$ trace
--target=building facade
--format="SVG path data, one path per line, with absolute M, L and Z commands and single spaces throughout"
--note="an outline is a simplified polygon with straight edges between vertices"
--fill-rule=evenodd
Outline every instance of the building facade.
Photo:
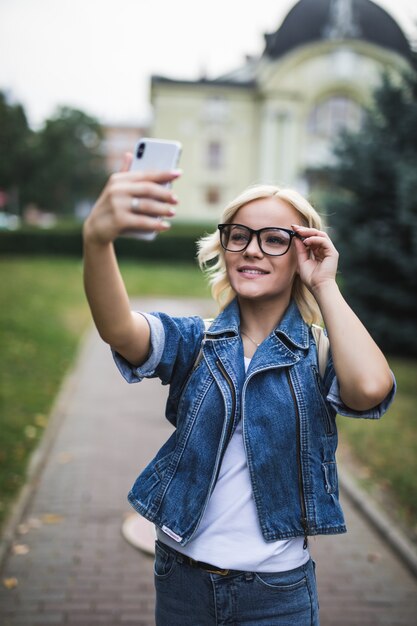
M 186 175 L 175 185 L 181 200 L 178 217 L 188 221 L 215 221 L 224 205 L 248 185 L 264 182 L 294 187 L 307 194 L 314 183 L 311 173 L 314 169 L 331 161 L 333 142 L 341 128 L 359 129 L 363 118 L 363 108 L 370 103 L 372 90 L 376 87 L 384 71 L 395 73 L 407 66 L 411 54 L 409 42 L 393 18 L 379 6 L 369 0 L 301 0 L 296 2 L 276 31 L 265 36 L 265 48 L 258 58 L 248 58 L 243 66 L 228 74 L 212 80 L 187 81 L 154 75 L 151 82 L 151 99 L 154 111 L 153 136 L 180 140 L 183 145 L 181 165 Z
M 146 128 L 133 125 L 121 124 L 102 125 L 104 136 L 102 147 L 106 162 L 106 170 L 110 173 L 119 171 L 122 165 L 124 156 L 126 152 L 132 152 L 137 142 L 149 132 Z

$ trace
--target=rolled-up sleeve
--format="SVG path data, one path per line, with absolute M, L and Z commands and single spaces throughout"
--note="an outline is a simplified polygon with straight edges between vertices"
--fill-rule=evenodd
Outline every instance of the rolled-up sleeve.
M 384 400 L 376 406 L 366 411 L 356 411 L 345 405 L 341 399 L 339 385 L 336 376 L 334 378 L 332 382 L 326 399 L 331 405 L 340 415 L 357 418 L 372 419 L 379 419 L 387 411 L 393 400 L 396 392 L 396 381 L 393 373 L 392 372 L 393 384 L 392 388 Z
M 141 365 L 136 367 L 130 363 L 112 348 L 113 357 L 118 368 L 124 379 L 129 383 L 141 382 L 145 378 L 150 378 L 155 376 L 155 371 L 161 360 L 165 344 L 165 332 L 163 324 L 159 318 L 151 314 L 141 312 L 149 324 L 150 330 L 150 343 L 151 345 L 147 360 Z

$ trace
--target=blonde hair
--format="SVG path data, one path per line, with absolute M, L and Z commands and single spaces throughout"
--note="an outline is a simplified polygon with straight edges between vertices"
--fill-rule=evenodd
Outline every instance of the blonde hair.
M 221 218 L 222 223 L 231 222 L 236 212 L 243 206 L 252 201 L 264 198 L 275 197 L 285 201 L 299 213 L 303 224 L 321 230 L 323 226 L 321 217 L 306 199 L 293 189 L 280 188 L 272 185 L 257 185 L 248 188 L 228 204 L 223 211 Z M 203 237 L 197 242 L 198 252 L 197 258 L 201 269 L 207 276 L 211 285 L 212 294 L 218 305 L 220 310 L 224 309 L 236 295 L 231 286 L 227 276 L 223 250 L 221 246 L 218 229 L 216 231 Z M 292 289 L 292 296 L 296 302 L 303 318 L 308 324 L 322 324 L 322 318 L 317 302 L 302 282 L 298 274 L 296 275 Z

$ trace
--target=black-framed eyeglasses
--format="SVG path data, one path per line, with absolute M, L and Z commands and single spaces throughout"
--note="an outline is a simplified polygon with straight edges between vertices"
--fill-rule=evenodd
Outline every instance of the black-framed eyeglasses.
M 254 235 L 256 235 L 259 247 L 264 254 L 272 256 L 280 256 L 286 254 L 290 247 L 293 238 L 296 237 L 302 239 L 302 237 L 292 230 L 284 228 L 272 227 L 263 228 L 256 230 L 240 224 L 231 224 L 219 224 L 218 228 L 220 232 L 220 241 L 224 250 L 231 252 L 243 252 L 249 245 Z

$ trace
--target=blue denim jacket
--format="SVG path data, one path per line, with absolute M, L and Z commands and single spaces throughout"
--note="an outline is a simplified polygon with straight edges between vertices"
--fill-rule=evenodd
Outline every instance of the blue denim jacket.
M 217 478 L 224 451 L 238 420 L 243 419 L 243 436 L 256 507 L 263 536 L 267 542 L 299 536 L 341 533 L 347 531 L 339 501 L 335 453 L 337 445 L 336 413 L 353 417 L 378 418 L 386 411 L 395 394 L 395 386 L 381 405 L 365 412 L 355 412 L 341 402 L 331 356 L 323 380 L 318 371 L 317 350 L 309 327 L 303 320 L 295 303 L 291 303 L 278 327 L 268 336 L 255 353 L 245 374 L 243 347 L 239 331 L 240 319 L 238 303 L 235 299 L 214 321 L 206 333 L 200 317 L 175 318 L 161 313 L 147 315 L 151 330 L 151 352 L 147 362 L 136 369 L 115 353 L 116 364 L 128 382 L 138 382 L 145 377 L 158 377 L 170 387 L 165 416 L 177 428 L 136 481 L 127 497 L 134 508 L 183 546 L 190 541 L 198 526 Z M 202 359 L 197 359 L 202 345 Z

